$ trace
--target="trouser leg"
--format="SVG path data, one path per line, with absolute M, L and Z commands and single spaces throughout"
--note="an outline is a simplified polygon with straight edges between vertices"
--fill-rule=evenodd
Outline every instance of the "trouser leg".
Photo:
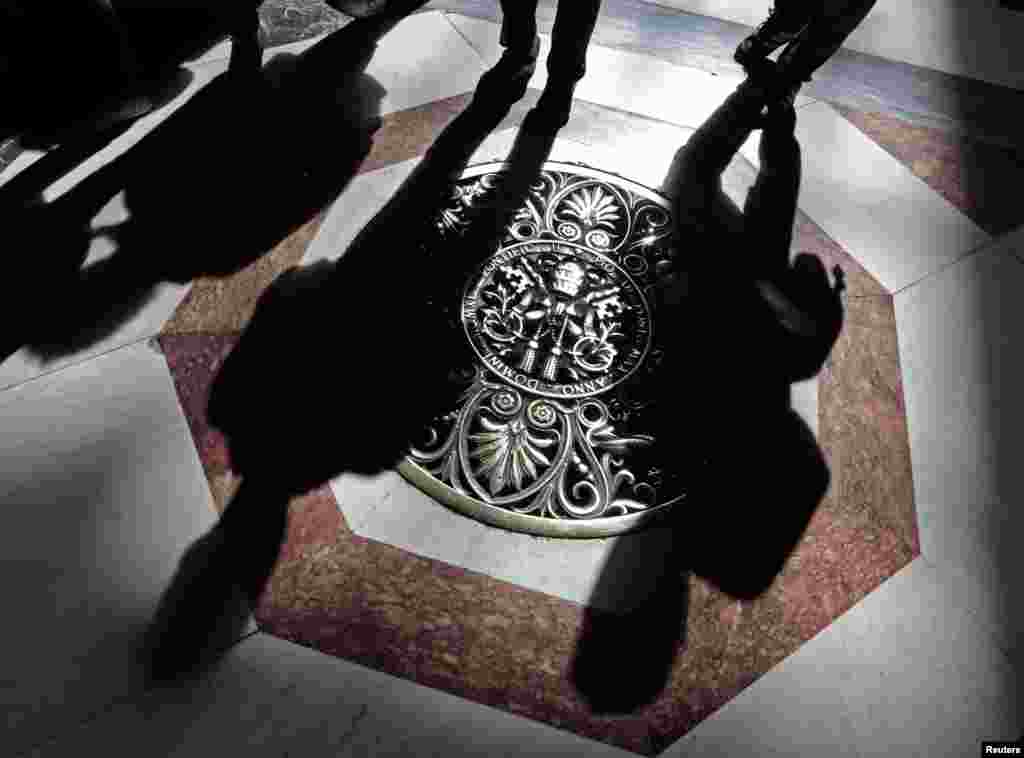
M 873 8 L 877 0 L 847 0 L 843 2 L 827 3 L 821 12 L 813 18 L 802 34 L 785 48 L 778 60 L 780 75 L 793 82 L 809 81 L 813 73 L 832 57 Z
M 502 22 L 500 41 L 501 45 L 511 51 L 526 53 L 530 51 L 537 33 L 536 13 L 539 0 L 501 0 Z
M 744 224 L 748 247 L 755 257 L 752 263 L 758 276 L 768 278 L 786 269 L 788 264 L 801 177 L 801 150 L 794 133 L 795 118 L 788 122 L 775 118 L 767 124 L 762 133 L 759 147 L 760 167 L 756 181 L 749 191 L 744 207 Z
M 574 82 L 582 78 L 586 70 L 586 54 L 600 10 L 601 0 L 559 0 L 552 36 L 552 46 L 547 65 L 550 79 Z
M 732 227 L 742 224 L 738 211 L 733 204 L 725 199 L 721 189 L 721 174 L 750 135 L 759 116 L 768 101 L 767 91 L 749 80 L 740 85 L 697 130 L 676 154 L 669 172 L 664 189 L 674 198 L 677 221 L 683 230 L 702 231 L 716 221 Z

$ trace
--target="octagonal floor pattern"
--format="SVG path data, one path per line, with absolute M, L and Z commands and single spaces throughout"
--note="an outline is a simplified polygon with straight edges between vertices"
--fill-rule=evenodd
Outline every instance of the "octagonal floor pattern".
M 814 430 L 831 470 L 832 486 L 775 584 L 759 599 L 742 603 L 693 576 L 679 590 L 686 603 L 673 636 L 677 654 L 665 687 L 654 703 L 626 717 L 595 716 L 576 692 L 567 674 L 585 626 L 618 617 L 658 566 L 658 534 L 572 543 L 513 535 L 455 516 L 391 473 L 370 480 L 347 475 L 291 503 L 289 528 L 277 569 L 254 617 L 261 632 L 635 754 L 656 755 L 686 736 L 674 749 L 731 755 L 722 732 L 736 715 L 829 645 L 822 632 L 841 616 L 863 625 L 864 599 L 892 576 L 900 589 L 921 552 L 911 459 L 914 436 L 908 426 L 897 314 L 899 293 L 921 292 L 922 283 L 1014 224 L 1006 205 L 964 192 L 964 161 L 1014 174 L 996 148 L 977 146 L 968 158 L 948 137 L 883 115 L 836 109 L 803 99 L 798 128 L 806 166 L 792 249 L 812 251 L 847 272 L 847 324 L 826 367 L 817 379 L 793 390 L 793 404 Z M 337 257 L 470 98 L 465 92 L 497 54 L 497 28 L 463 17 L 421 13 L 394 32 L 393 45 L 422 34 L 454 36 L 456 59 L 476 62 L 444 91 L 419 91 L 407 66 L 388 72 L 388 44 L 382 44 L 379 80 L 391 82 L 392 98 L 368 154 L 351 166 L 352 178 L 333 205 L 299 222 L 270 249 L 229 275 L 202 275 L 141 306 L 142 318 L 104 337 L 113 348 L 149 334 L 166 363 L 215 508 L 221 509 L 237 485 L 222 438 L 204 420 L 209 384 L 250 317 L 256 298 L 289 265 Z M 600 63 L 579 93 L 572 120 L 559 136 L 550 158 L 586 163 L 658 188 L 675 151 L 736 83 L 599 48 Z M 274 162 L 313 157 L 343 165 L 347 158 L 325 130 L 312 130 L 306 147 L 266 159 L 267 192 L 287 191 L 302 176 Z M 507 156 L 520 120 L 538 95 L 535 87 L 477 152 L 479 161 Z M 756 135 L 725 172 L 724 189 L 740 206 L 756 172 Z M 207 250 L 229 245 L 238 220 L 228 216 L 219 232 L 216 209 L 202 210 L 208 224 L 192 226 L 191 241 Z M 622 587 L 598 589 L 614 543 L 637 542 Z M 63 367 L 26 354 L 7 361 L 8 384 Z M 854 713 L 836 727 L 845 738 L 864 737 L 868 716 Z M 962 628 L 975 630 L 999 602 L 979 598 Z M 296 371 L 332 371 L 335 347 L 326 338 L 321 362 L 294 367 Z M 653 94 L 637 97 L 642 85 L 690 94 L 681 104 Z M 1012 702 L 999 704 L 991 729 L 1012 728 Z M 982 569 L 958 565 L 948 573 L 965 587 Z M 107 224 L 127 213 L 115 201 L 102 210 Z M 984 664 L 991 680 L 1007 665 L 998 655 Z M 580 743 L 559 754 L 591 754 L 597 744 Z M 100 361 L 94 346 L 79 355 L 80 366 Z M 926 360 L 911 350 L 918 383 Z M 913 315 L 918 301 L 905 297 L 902 311 Z M 996 253 L 1003 265 L 1018 266 L 1012 254 Z M 222 148 L 214 130 L 207 152 Z M 852 181 L 843 170 L 853 162 L 859 166 Z M 930 493 L 925 517 L 938 513 Z M 213 69 L 200 75 L 201 86 L 217 75 Z M 288 403 L 288 397 L 266 397 L 268 403 Z M 202 530 L 216 511 L 191 528 Z
M 832 469 L 833 485 L 781 576 L 768 593 L 749 603 L 733 599 L 696 577 L 678 591 L 690 599 L 677 633 L 680 651 L 666 687 L 655 703 L 628 717 L 594 716 L 574 689 L 568 674 L 587 613 L 622 614 L 644 590 L 644 576 L 656 574 L 666 548 L 658 533 L 586 542 L 541 539 L 502 532 L 448 512 L 392 473 L 368 480 L 348 475 L 292 506 L 290 531 L 277 570 L 256 617 L 262 631 L 647 755 L 659 752 L 796 649 L 918 554 L 911 473 L 891 295 L 802 212 L 796 223 L 794 249 L 813 251 L 849 272 L 849 318 L 840 343 L 815 389 L 798 391 Z M 229 282 L 218 281 L 219 296 L 207 299 L 200 281 L 159 336 L 218 504 L 232 489 L 233 476 L 219 436 L 205 425 L 203 396 L 214 371 L 234 344 L 234 334 L 203 325 L 230 322 L 245 306 L 224 293 Z M 552 160 L 577 160 L 621 173 L 631 170 L 652 177 L 665 168 L 693 130 L 581 102 L 574 121 L 552 152 Z M 347 194 L 328 213 L 305 254 L 306 261 L 339 256 L 372 207 L 364 204 L 385 198 L 412 166 L 400 163 L 360 174 Z M 385 130 L 415 135 L 402 146 L 414 154 L 424 152 L 437 128 L 469 102 L 462 96 L 392 115 Z M 597 588 L 614 544 L 630 543 L 618 591 Z M 723 184 L 740 206 L 756 170 L 738 156 Z M 499 130 L 478 152 L 479 159 L 504 156 L 514 134 Z M 642 135 L 648 148 L 639 155 L 621 144 Z M 730 535 L 715 535 L 727 546 Z

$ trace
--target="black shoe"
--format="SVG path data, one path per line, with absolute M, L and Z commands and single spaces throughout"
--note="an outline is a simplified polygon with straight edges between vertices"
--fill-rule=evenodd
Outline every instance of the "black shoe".
M 540 49 L 540 39 L 535 36 L 532 46 L 527 50 L 506 49 L 498 63 L 483 74 L 477 86 L 477 95 L 499 100 L 508 104 L 516 102 L 524 96 L 530 80 L 535 72 Z
M 781 9 L 777 6 L 772 8 L 767 19 L 749 36 L 740 43 L 734 54 L 734 60 L 747 70 L 756 62 L 763 59 L 782 46 L 793 41 L 808 26 L 808 17 L 799 15 L 795 3 L 789 3 L 787 8 Z

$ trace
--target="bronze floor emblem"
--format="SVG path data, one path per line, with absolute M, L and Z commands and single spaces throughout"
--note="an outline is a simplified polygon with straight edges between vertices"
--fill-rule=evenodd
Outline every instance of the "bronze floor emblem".
M 649 304 L 651 288 L 672 269 L 675 256 L 668 200 L 644 186 L 582 165 L 548 162 L 498 248 L 464 283 L 459 320 L 476 358 L 474 378 L 456 409 L 434 422 L 398 469 L 421 490 L 464 514 L 504 528 L 553 537 L 604 537 L 640 528 L 685 498 L 685 487 L 675 466 L 665 466 L 672 452 L 667 443 L 649 434 L 656 401 L 644 392 L 644 379 L 657 367 L 661 354 Z M 450 245 L 468 223 L 469 209 L 485 200 L 501 180 L 501 162 L 470 167 L 457 184 L 451 202 L 437 222 L 437 245 Z
M 524 242 L 501 249 L 485 265 L 463 300 L 462 319 L 467 335 L 483 365 L 518 388 L 547 397 L 582 397 L 602 393 L 632 374 L 648 351 L 651 333 L 649 312 L 645 299 L 632 279 L 609 258 L 585 247 L 557 242 Z

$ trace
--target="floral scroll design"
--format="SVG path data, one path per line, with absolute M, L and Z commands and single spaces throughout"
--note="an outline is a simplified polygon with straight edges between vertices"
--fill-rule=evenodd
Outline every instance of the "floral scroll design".
M 622 192 L 606 183 L 594 181 L 580 186 L 570 186 L 568 191 L 563 191 L 550 206 L 548 224 L 563 240 L 584 244 L 591 248 L 602 252 L 614 248 L 628 235 L 630 217 L 627 211 L 627 201 Z
M 605 403 L 595 398 L 565 402 L 547 398 L 534 398 L 504 384 L 488 381 L 481 371 L 465 396 L 462 409 L 447 416 L 431 429 L 424 444 L 411 448 L 410 460 L 459 493 L 514 512 L 557 519 L 590 519 L 626 515 L 651 507 L 652 484 L 638 480 L 626 464 L 630 451 L 653 444 L 652 436 L 619 434 Z
M 515 214 L 506 231 L 505 244 L 544 237 L 585 245 L 599 252 L 617 257 L 624 257 L 642 248 L 649 248 L 669 238 L 671 233 L 670 216 L 662 206 L 639 194 L 631 192 L 609 180 L 584 176 L 568 171 L 545 169 L 531 187 L 528 197 Z M 498 170 L 465 179 L 456 185 L 436 224 L 440 236 L 461 235 L 470 226 L 475 211 L 485 206 L 504 178 L 503 171 Z
M 650 321 L 642 294 L 627 274 L 605 257 L 588 252 L 585 248 L 562 243 L 542 244 L 527 242 L 505 247 L 501 256 L 484 266 L 478 280 L 467 290 L 462 313 L 468 337 L 482 359 L 499 373 L 510 372 L 520 377 L 515 381 L 540 395 L 573 396 L 598 393 L 628 376 L 647 353 Z
M 476 351 L 475 333 L 487 349 L 487 359 L 477 353 L 466 377 L 467 390 L 451 412 L 435 420 L 409 452 L 407 461 L 460 497 L 509 512 L 558 520 L 583 522 L 638 513 L 686 497 L 687 477 L 667 462 L 677 457 L 674 447 L 647 434 L 658 415 L 657 399 L 644 389 L 664 355 L 656 322 L 639 357 L 637 313 L 656 321 L 658 288 L 677 270 L 679 250 L 667 199 L 626 180 L 576 164 L 550 163 L 543 168 L 493 249 L 469 251 L 481 261 L 497 261 L 489 275 L 481 268 L 466 284 L 453 320 L 463 326 Z M 436 238 L 426 244 L 430 254 L 460 251 L 475 220 L 493 205 L 505 176 L 505 165 L 496 162 L 473 167 L 459 180 L 434 224 Z M 638 360 L 635 371 L 621 372 L 620 362 Z M 479 296 L 467 307 L 469 292 Z
M 443 236 L 452 233 L 461 234 L 470 226 L 474 211 L 482 206 L 501 181 L 501 173 L 487 173 L 472 180 L 458 183 L 453 187 L 451 197 L 435 221 L 437 231 Z

